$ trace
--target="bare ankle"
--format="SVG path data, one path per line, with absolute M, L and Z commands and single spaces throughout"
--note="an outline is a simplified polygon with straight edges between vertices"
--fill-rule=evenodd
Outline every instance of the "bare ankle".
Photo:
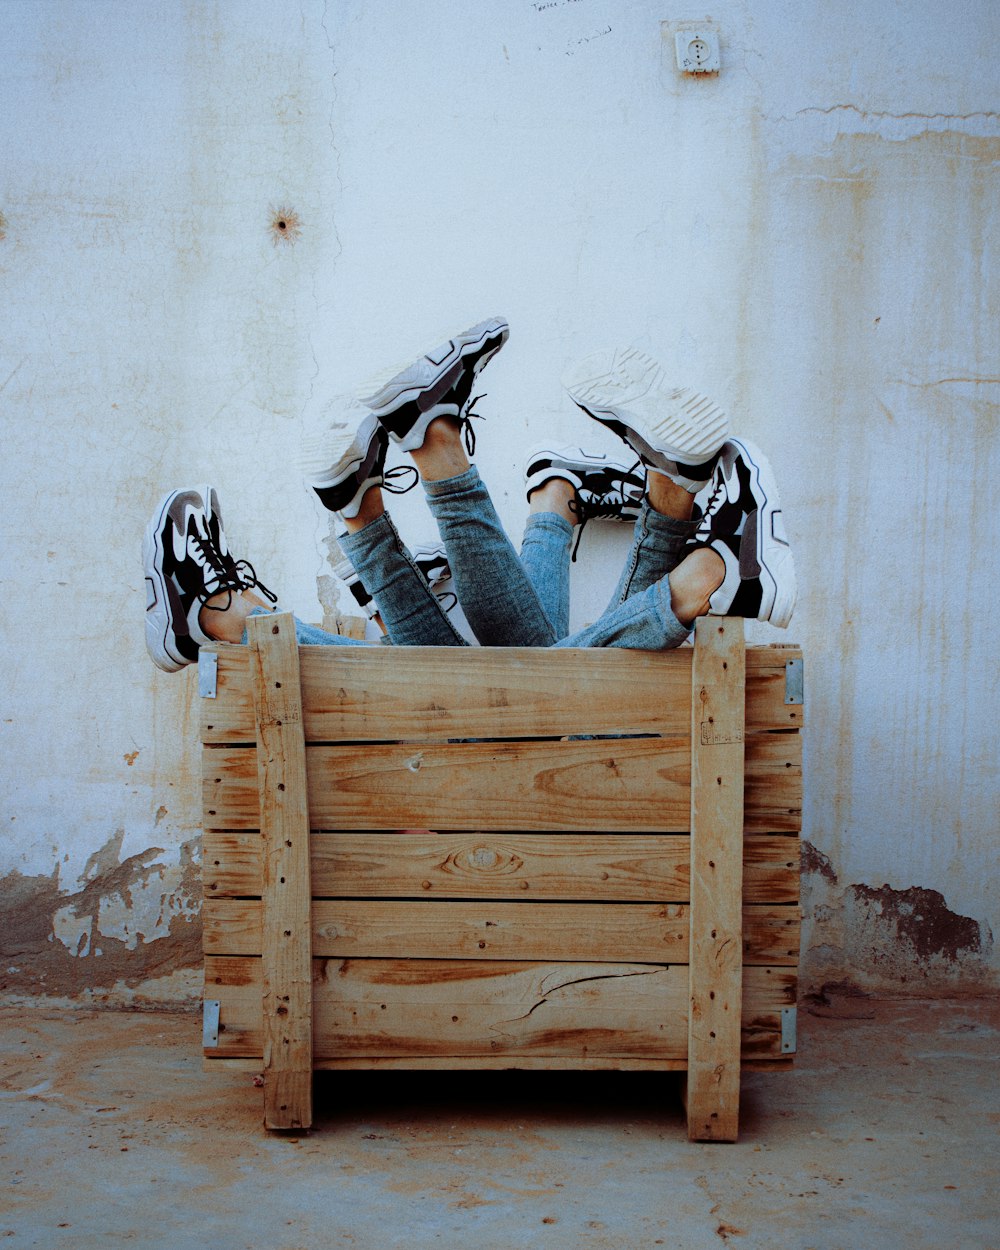
M 711 595 L 721 586 L 725 576 L 725 565 L 721 557 L 709 548 L 699 548 L 688 555 L 669 575 L 672 611 L 682 625 L 689 626 L 699 617 L 709 613 Z
M 274 605 L 267 602 L 252 591 L 234 592 L 226 591 L 209 598 L 199 612 L 199 624 L 203 632 L 214 641 L 237 644 L 241 642 L 247 619 L 256 608 L 264 608 L 273 612 Z
M 457 476 L 468 470 L 470 466 L 461 438 L 461 427 L 456 419 L 449 417 L 439 417 L 432 421 L 426 429 L 422 446 L 410 453 L 422 479 L 426 481 L 435 481 Z
M 693 512 L 694 496 L 663 473 L 650 469 L 647 474 L 647 497 L 653 510 L 663 515 L 680 520 L 689 520 Z
M 543 513 L 553 513 L 562 517 L 572 525 L 578 524 L 580 518 L 576 503 L 576 491 L 572 484 L 563 478 L 550 478 L 529 495 L 529 510 L 532 514 Z

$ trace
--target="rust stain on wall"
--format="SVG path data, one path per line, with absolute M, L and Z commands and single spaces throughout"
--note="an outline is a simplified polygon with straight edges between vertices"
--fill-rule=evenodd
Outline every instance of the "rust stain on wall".
M 269 229 L 272 236 L 272 241 L 276 246 L 282 244 L 294 244 L 302 234 L 302 224 L 300 216 L 294 209 L 286 207 L 280 207 L 272 211 Z
M 838 878 L 830 859 L 807 840 L 802 840 L 801 847 L 800 861 L 802 874 L 818 874 L 834 885 L 838 882 Z

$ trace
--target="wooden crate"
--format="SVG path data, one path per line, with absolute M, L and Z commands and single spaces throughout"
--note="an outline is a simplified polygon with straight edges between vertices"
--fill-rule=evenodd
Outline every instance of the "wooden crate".
M 689 1134 L 693 1139 L 736 1140 L 741 1066 L 784 1067 L 792 1061 L 798 954 L 802 704 L 789 678 L 801 674 L 801 653 L 790 647 L 744 647 L 742 620 L 711 617 L 698 622 L 695 646 L 673 651 L 297 647 L 290 615 L 252 618 L 250 645 L 205 651 L 201 727 L 204 768 L 204 926 L 207 1065 L 262 1072 L 267 1127 L 308 1127 L 314 1069 L 391 1067 L 404 1069 L 525 1068 L 678 1070 L 684 1072 Z

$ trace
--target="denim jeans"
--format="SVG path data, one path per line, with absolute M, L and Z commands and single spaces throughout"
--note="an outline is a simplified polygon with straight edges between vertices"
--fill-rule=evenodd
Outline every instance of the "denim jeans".
M 667 575 L 678 562 L 694 525 L 660 516 L 645 504 L 635 526 L 632 548 L 610 605 L 596 623 L 568 635 L 570 547 L 574 528 L 561 517 L 545 512 L 528 517 L 520 559 L 509 541 L 475 467 L 445 481 L 425 483 L 425 493 L 447 551 L 457 595 L 473 633 L 482 646 L 613 647 L 659 650 L 680 646 L 691 632 L 673 615 Z M 393 645 L 466 646 L 414 563 L 388 514 L 383 514 L 356 533 L 342 536 L 339 543 L 378 607 Z M 370 645 L 333 635 L 296 621 L 297 638 L 301 645 Z

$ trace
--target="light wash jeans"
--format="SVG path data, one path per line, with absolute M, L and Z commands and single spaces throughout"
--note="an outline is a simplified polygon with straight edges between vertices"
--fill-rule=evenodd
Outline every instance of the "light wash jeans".
M 446 548 L 456 592 L 472 632 L 482 646 L 525 647 L 618 647 L 658 651 L 679 646 L 691 632 L 672 613 L 667 575 L 679 561 L 694 524 L 660 516 L 645 504 L 636 523 L 629 556 L 610 605 L 596 623 L 568 635 L 570 549 L 574 527 L 554 513 L 531 514 L 526 525 L 520 559 L 511 544 L 475 467 L 456 477 L 424 484 L 428 504 Z M 339 543 L 378 607 L 393 645 L 466 646 L 416 566 L 387 513 L 354 534 L 341 536 Z M 333 635 L 297 621 L 297 639 L 301 645 L 371 645 Z

